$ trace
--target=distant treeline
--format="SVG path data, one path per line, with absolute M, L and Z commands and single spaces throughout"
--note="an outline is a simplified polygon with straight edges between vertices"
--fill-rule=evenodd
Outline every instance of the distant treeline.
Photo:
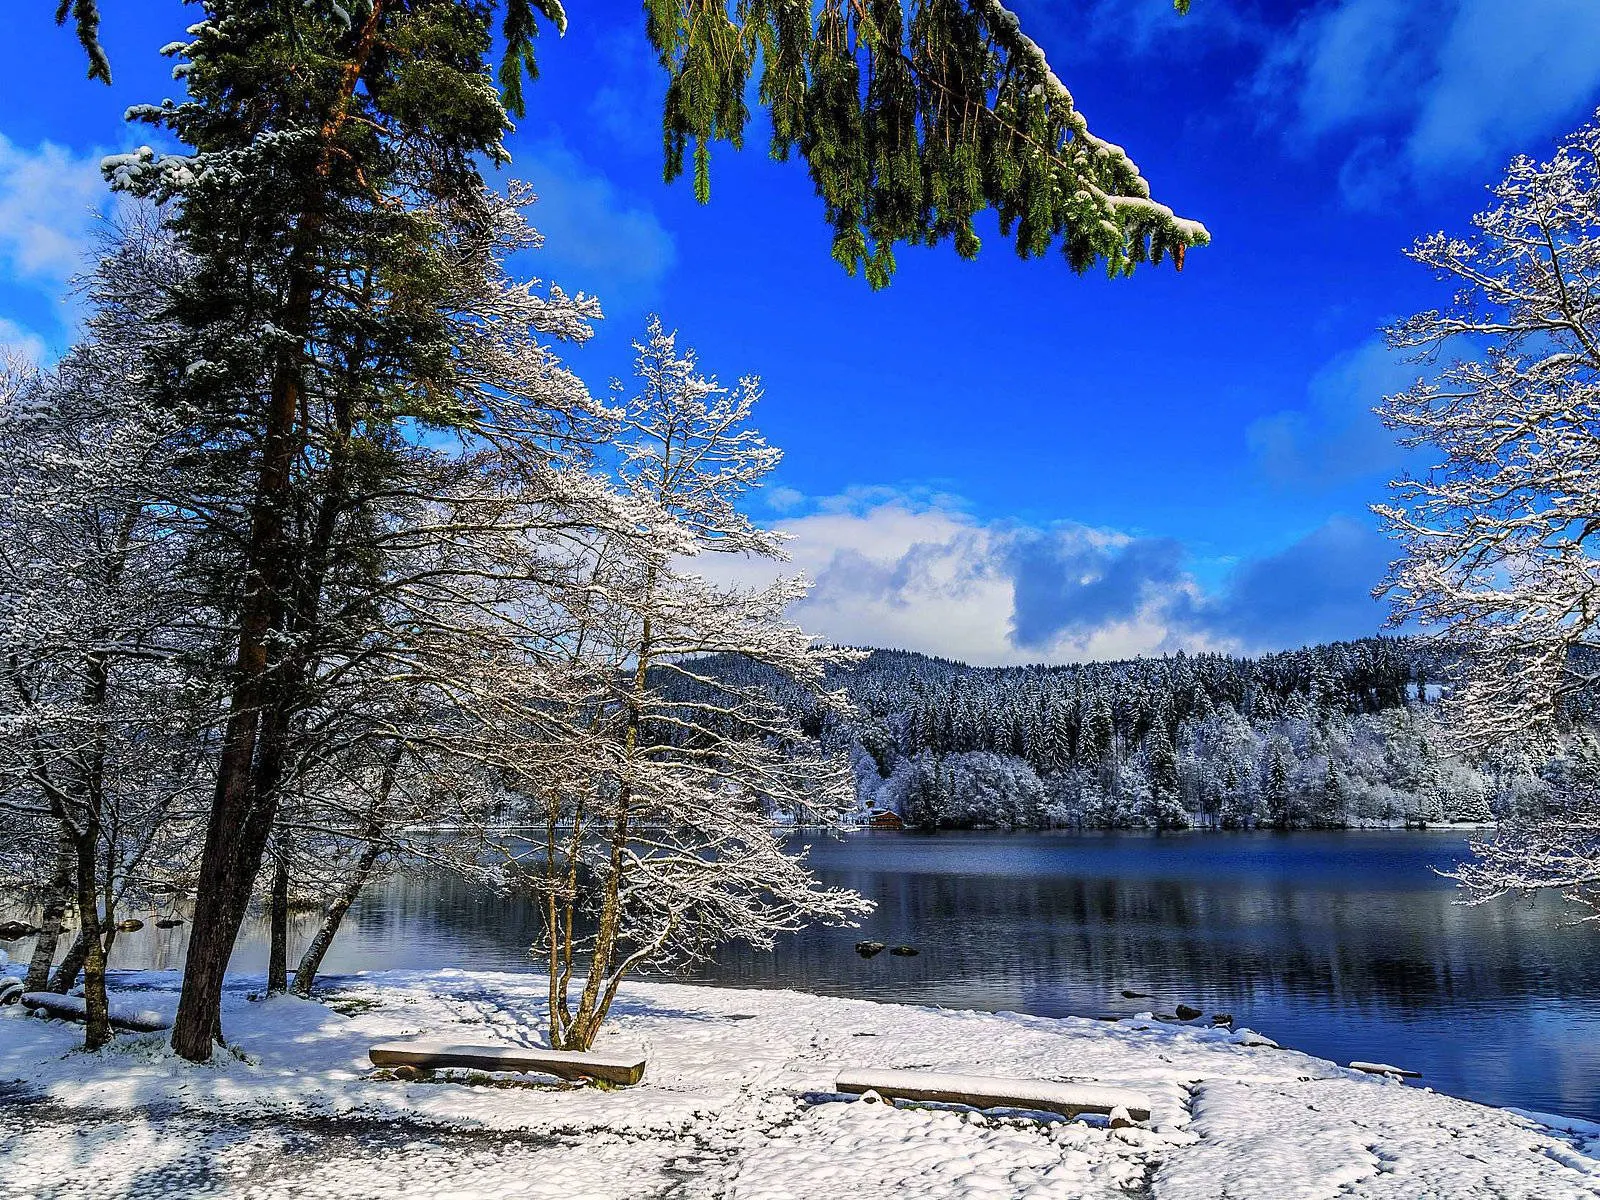
M 857 711 L 841 719 L 732 660 L 716 664 L 717 676 L 769 692 L 780 707 L 799 708 L 803 729 L 852 761 L 858 811 L 891 810 L 916 828 L 1116 826 L 1248 828 L 1489 821 L 1510 807 L 1532 803 L 1600 759 L 1586 720 L 1565 734 L 1566 753 L 1536 769 L 1527 761 L 1471 765 L 1448 753 L 1436 706 L 1451 673 L 1451 663 L 1427 642 L 1406 638 L 1370 638 L 1248 658 L 1217 654 L 1186 654 L 1077 665 L 982 668 L 909 652 L 878 650 L 838 677 Z

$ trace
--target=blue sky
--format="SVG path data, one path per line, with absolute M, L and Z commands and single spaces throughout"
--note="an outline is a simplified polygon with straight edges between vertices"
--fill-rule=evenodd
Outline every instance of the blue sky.
M 531 216 L 549 240 L 522 268 L 601 297 L 609 319 L 569 361 L 597 388 L 627 369 L 630 341 L 657 310 L 721 377 L 758 373 L 768 387 L 760 424 L 787 458 L 752 511 L 794 533 L 794 559 L 818 584 L 798 615 L 824 636 L 991 662 L 1065 660 L 1184 648 L 1269 649 L 1376 631 L 1385 612 L 1367 596 L 1391 554 L 1366 510 L 1403 462 L 1369 408 L 1410 375 L 1381 348 L 1382 324 L 1442 298 L 1401 252 L 1417 234 L 1462 227 L 1511 153 L 1542 155 L 1600 104 L 1600 7 L 1591 0 L 1326 0 L 1312 4 L 1201 0 L 1181 19 L 1166 0 L 1101 0 L 1070 5 L 1015 2 L 1098 133 L 1127 147 L 1161 200 L 1207 224 L 1215 239 L 1177 275 L 1167 266 L 1118 281 L 1074 276 L 1058 258 L 1021 263 L 993 230 L 975 264 L 945 249 L 903 251 L 893 287 L 876 295 L 830 262 L 827 231 L 801 165 L 771 163 L 759 128 L 744 152 L 715 155 L 711 205 L 660 179 L 659 77 L 634 2 L 574 5 L 569 35 L 541 37 L 542 75 L 511 145 L 517 173 L 542 194 Z M 149 138 L 120 121 L 125 106 L 175 93 L 159 49 L 194 18 L 173 0 L 105 0 L 115 87 L 86 83 L 71 35 L 50 25 L 43 0 L 26 0 L 5 15 L 19 53 L 0 81 L 0 338 L 46 359 L 70 338 L 75 311 L 66 289 L 103 199 L 96 160 Z

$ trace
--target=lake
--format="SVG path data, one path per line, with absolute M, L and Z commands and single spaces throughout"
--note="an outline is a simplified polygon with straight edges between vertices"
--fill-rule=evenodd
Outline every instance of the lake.
M 879 909 L 856 930 L 816 929 L 788 937 L 770 954 L 730 947 L 689 979 L 741 987 L 786 987 L 844 996 L 1035 1014 L 1109 1016 L 1188 1005 L 1224 1013 L 1283 1044 L 1338 1061 L 1379 1060 L 1422 1071 L 1427 1086 L 1487 1102 L 1600 1119 L 1600 929 L 1570 925 L 1577 912 L 1551 897 L 1464 907 L 1453 884 L 1435 874 L 1465 851 L 1464 835 L 1440 830 L 1290 833 L 1090 833 L 856 834 L 841 839 L 807 838 L 819 874 L 877 900 Z M 537 926 L 533 907 L 453 880 L 402 876 L 380 884 L 353 910 L 325 966 L 330 974 L 389 967 L 527 969 Z M 119 940 L 115 966 L 180 967 L 184 931 L 147 929 Z M 265 968 L 264 927 L 255 921 L 235 957 L 234 969 L 258 973 Z M 853 944 L 864 938 L 918 947 L 918 957 L 858 957 Z M 1124 988 L 1152 994 L 1153 999 L 1125 1000 Z

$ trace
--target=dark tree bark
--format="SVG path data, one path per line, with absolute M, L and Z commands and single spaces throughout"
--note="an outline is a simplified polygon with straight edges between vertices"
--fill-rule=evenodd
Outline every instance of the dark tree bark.
M 309 997 L 322 961 L 332 944 L 346 914 L 368 881 L 384 849 L 382 841 L 382 818 L 397 779 L 399 766 L 404 753 L 404 742 L 397 740 L 386 756 L 376 794 L 368 811 L 364 832 L 367 842 L 345 885 L 327 908 L 318 930 L 299 963 L 293 983 L 294 992 L 303 997 Z
M 84 1045 L 87 1050 L 97 1050 L 111 1040 L 112 1032 L 109 1022 L 109 1004 L 106 988 L 106 948 L 102 940 L 102 926 L 95 886 L 97 853 L 99 838 L 99 816 L 95 812 L 75 839 L 77 854 L 79 915 L 85 952 L 83 963 L 86 1031 Z M 111 924 L 108 912 L 106 924 Z
M 287 596 L 295 575 L 294 548 L 286 530 L 292 499 L 292 472 L 301 434 L 298 422 L 303 396 L 305 341 L 310 331 L 316 279 L 315 259 L 324 222 L 321 182 L 332 172 L 335 140 L 344 124 L 362 72 L 374 48 L 384 12 L 384 0 L 373 0 L 354 49 L 343 65 L 339 88 L 321 132 L 324 147 L 307 207 L 297 225 L 281 326 L 294 338 L 273 369 L 246 563 L 247 579 L 242 608 L 233 693 L 199 873 L 198 892 L 180 1002 L 172 1036 L 173 1050 L 192 1061 L 208 1061 L 214 1044 L 222 1042 L 221 1003 L 223 979 L 274 822 L 286 740 L 287 682 L 269 659 L 269 643 L 284 627 Z
M 66 994 L 75 986 L 89 953 L 90 938 L 81 927 L 78 933 L 49 982 L 47 990 L 60 994 Z
M 287 955 L 291 844 L 289 831 L 281 822 L 275 838 L 273 879 L 270 903 L 270 941 L 267 991 L 269 995 L 285 993 L 288 989 Z
M 67 907 L 74 890 L 73 872 L 76 856 L 70 832 L 64 825 L 60 835 L 54 872 L 46 888 L 40 928 L 23 985 L 31 992 L 46 989 L 63 928 Z
M 76 819 L 62 826 L 75 845 L 77 903 L 85 954 L 83 965 L 86 1027 L 85 1048 L 93 1052 L 112 1038 L 105 975 L 108 955 L 115 938 L 113 848 L 108 846 L 106 870 L 102 879 L 99 860 L 106 816 L 105 774 L 108 733 L 104 717 L 110 681 L 110 657 L 101 645 L 111 636 L 111 629 L 97 629 L 96 646 L 85 657 L 85 706 L 99 714 L 92 751 L 83 772 L 81 804 Z M 107 582 L 112 588 L 119 583 L 141 506 L 130 506 L 118 524 Z M 103 885 L 103 912 L 97 890 Z

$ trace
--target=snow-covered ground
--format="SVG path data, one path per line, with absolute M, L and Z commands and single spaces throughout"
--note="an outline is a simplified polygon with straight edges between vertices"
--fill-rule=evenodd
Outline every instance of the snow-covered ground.
M 171 1056 L 161 1035 L 123 1035 L 100 1055 L 78 1053 L 79 1028 L 0 1009 L 0 1197 L 117 1197 L 145 1195 L 477 1197 L 979 1197 L 1171 1197 L 1175 1200 L 1498 1197 L 1543 1200 L 1600 1196 L 1600 1125 L 1517 1115 L 1344 1069 L 1249 1034 L 1145 1020 L 1110 1022 L 951 1011 L 766 991 L 636 982 L 625 990 L 597 1050 L 644 1049 L 649 1063 L 644 1082 L 632 1089 L 376 1079 L 365 1054 L 372 1043 L 417 1035 L 538 1045 L 543 1003 L 539 976 L 447 971 L 378 973 L 333 981 L 332 1006 L 290 998 L 251 1002 L 235 980 L 224 1024 L 237 1053 L 200 1068 Z M 833 1094 L 835 1075 L 845 1066 L 924 1069 L 1128 1086 L 1149 1093 L 1154 1111 L 1144 1127 L 1111 1129 L 1098 1119 L 1041 1120 L 846 1100 Z M 118 981 L 141 1008 L 175 1009 L 175 977 L 147 973 Z

